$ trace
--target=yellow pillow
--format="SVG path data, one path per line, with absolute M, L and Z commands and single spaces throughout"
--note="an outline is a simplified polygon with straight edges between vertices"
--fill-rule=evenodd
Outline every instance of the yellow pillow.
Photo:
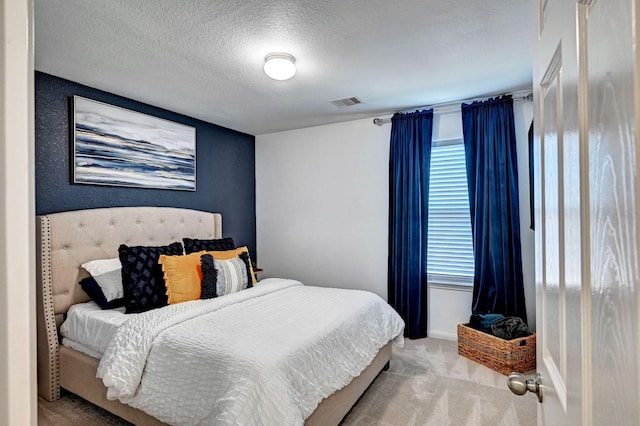
M 211 255 L 214 259 L 219 260 L 228 260 L 238 256 L 242 253 L 247 253 L 249 256 L 249 251 L 247 247 L 243 246 L 232 250 L 220 251 L 207 251 L 206 253 Z M 255 274 L 253 268 L 250 256 L 249 257 L 249 267 L 252 285 L 257 283 Z M 202 254 L 202 252 L 199 253 Z
M 187 255 L 177 255 L 175 256 L 161 255 L 158 262 L 162 266 L 169 304 L 173 304 L 187 301 L 200 299 L 201 295 L 201 288 L 202 274 L 200 258 L 204 251 Z

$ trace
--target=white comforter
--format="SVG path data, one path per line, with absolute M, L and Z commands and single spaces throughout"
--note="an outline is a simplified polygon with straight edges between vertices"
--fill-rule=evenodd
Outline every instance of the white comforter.
M 371 362 L 379 349 L 392 339 L 401 346 L 404 323 L 397 313 L 377 295 L 369 292 L 304 286 L 293 280 L 268 279 L 253 288 L 219 298 L 182 303 L 132 316 L 113 336 L 99 365 L 98 376 L 108 388 L 108 399 L 116 399 L 142 410 L 167 423 L 183 425 L 207 424 L 224 425 L 300 425 L 312 413 L 321 400 L 347 384 Z

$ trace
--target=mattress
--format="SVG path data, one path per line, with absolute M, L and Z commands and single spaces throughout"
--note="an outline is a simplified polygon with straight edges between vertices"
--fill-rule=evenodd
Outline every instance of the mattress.
M 264 279 L 260 285 L 218 298 L 180 303 L 134 315 L 116 330 L 99 364 L 97 375 L 108 388 L 107 398 L 120 400 L 169 424 L 194 425 L 198 424 L 233 425 L 301 425 L 322 400 L 348 384 L 370 364 L 380 349 L 391 340 L 402 346 L 404 323 L 397 313 L 379 296 L 365 291 L 305 286 L 296 280 Z
M 120 325 L 127 321 L 130 316 L 124 313 L 125 307 L 115 309 L 103 310 L 94 302 L 87 302 L 74 305 L 69 309 L 66 318 L 60 328 L 60 332 L 63 338 L 62 344 L 89 355 L 100 359 L 104 353 L 108 343 L 112 336 Z

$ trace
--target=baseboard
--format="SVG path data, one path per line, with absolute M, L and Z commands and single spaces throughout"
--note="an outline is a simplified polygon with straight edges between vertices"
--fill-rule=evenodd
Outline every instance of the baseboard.
M 432 331 L 428 333 L 428 337 L 445 340 L 452 341 L 457 341 L 457 333 L 450 333 L 439 331 Z

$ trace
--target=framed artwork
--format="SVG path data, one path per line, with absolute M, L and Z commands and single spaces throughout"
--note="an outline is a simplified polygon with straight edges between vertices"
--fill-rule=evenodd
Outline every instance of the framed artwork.
M 73 96 L 73 150 L 72 173 L 73 183 L 196 191 L 196 135 L 195 128 L 156 117 L 107 104 L 78 96 Z

